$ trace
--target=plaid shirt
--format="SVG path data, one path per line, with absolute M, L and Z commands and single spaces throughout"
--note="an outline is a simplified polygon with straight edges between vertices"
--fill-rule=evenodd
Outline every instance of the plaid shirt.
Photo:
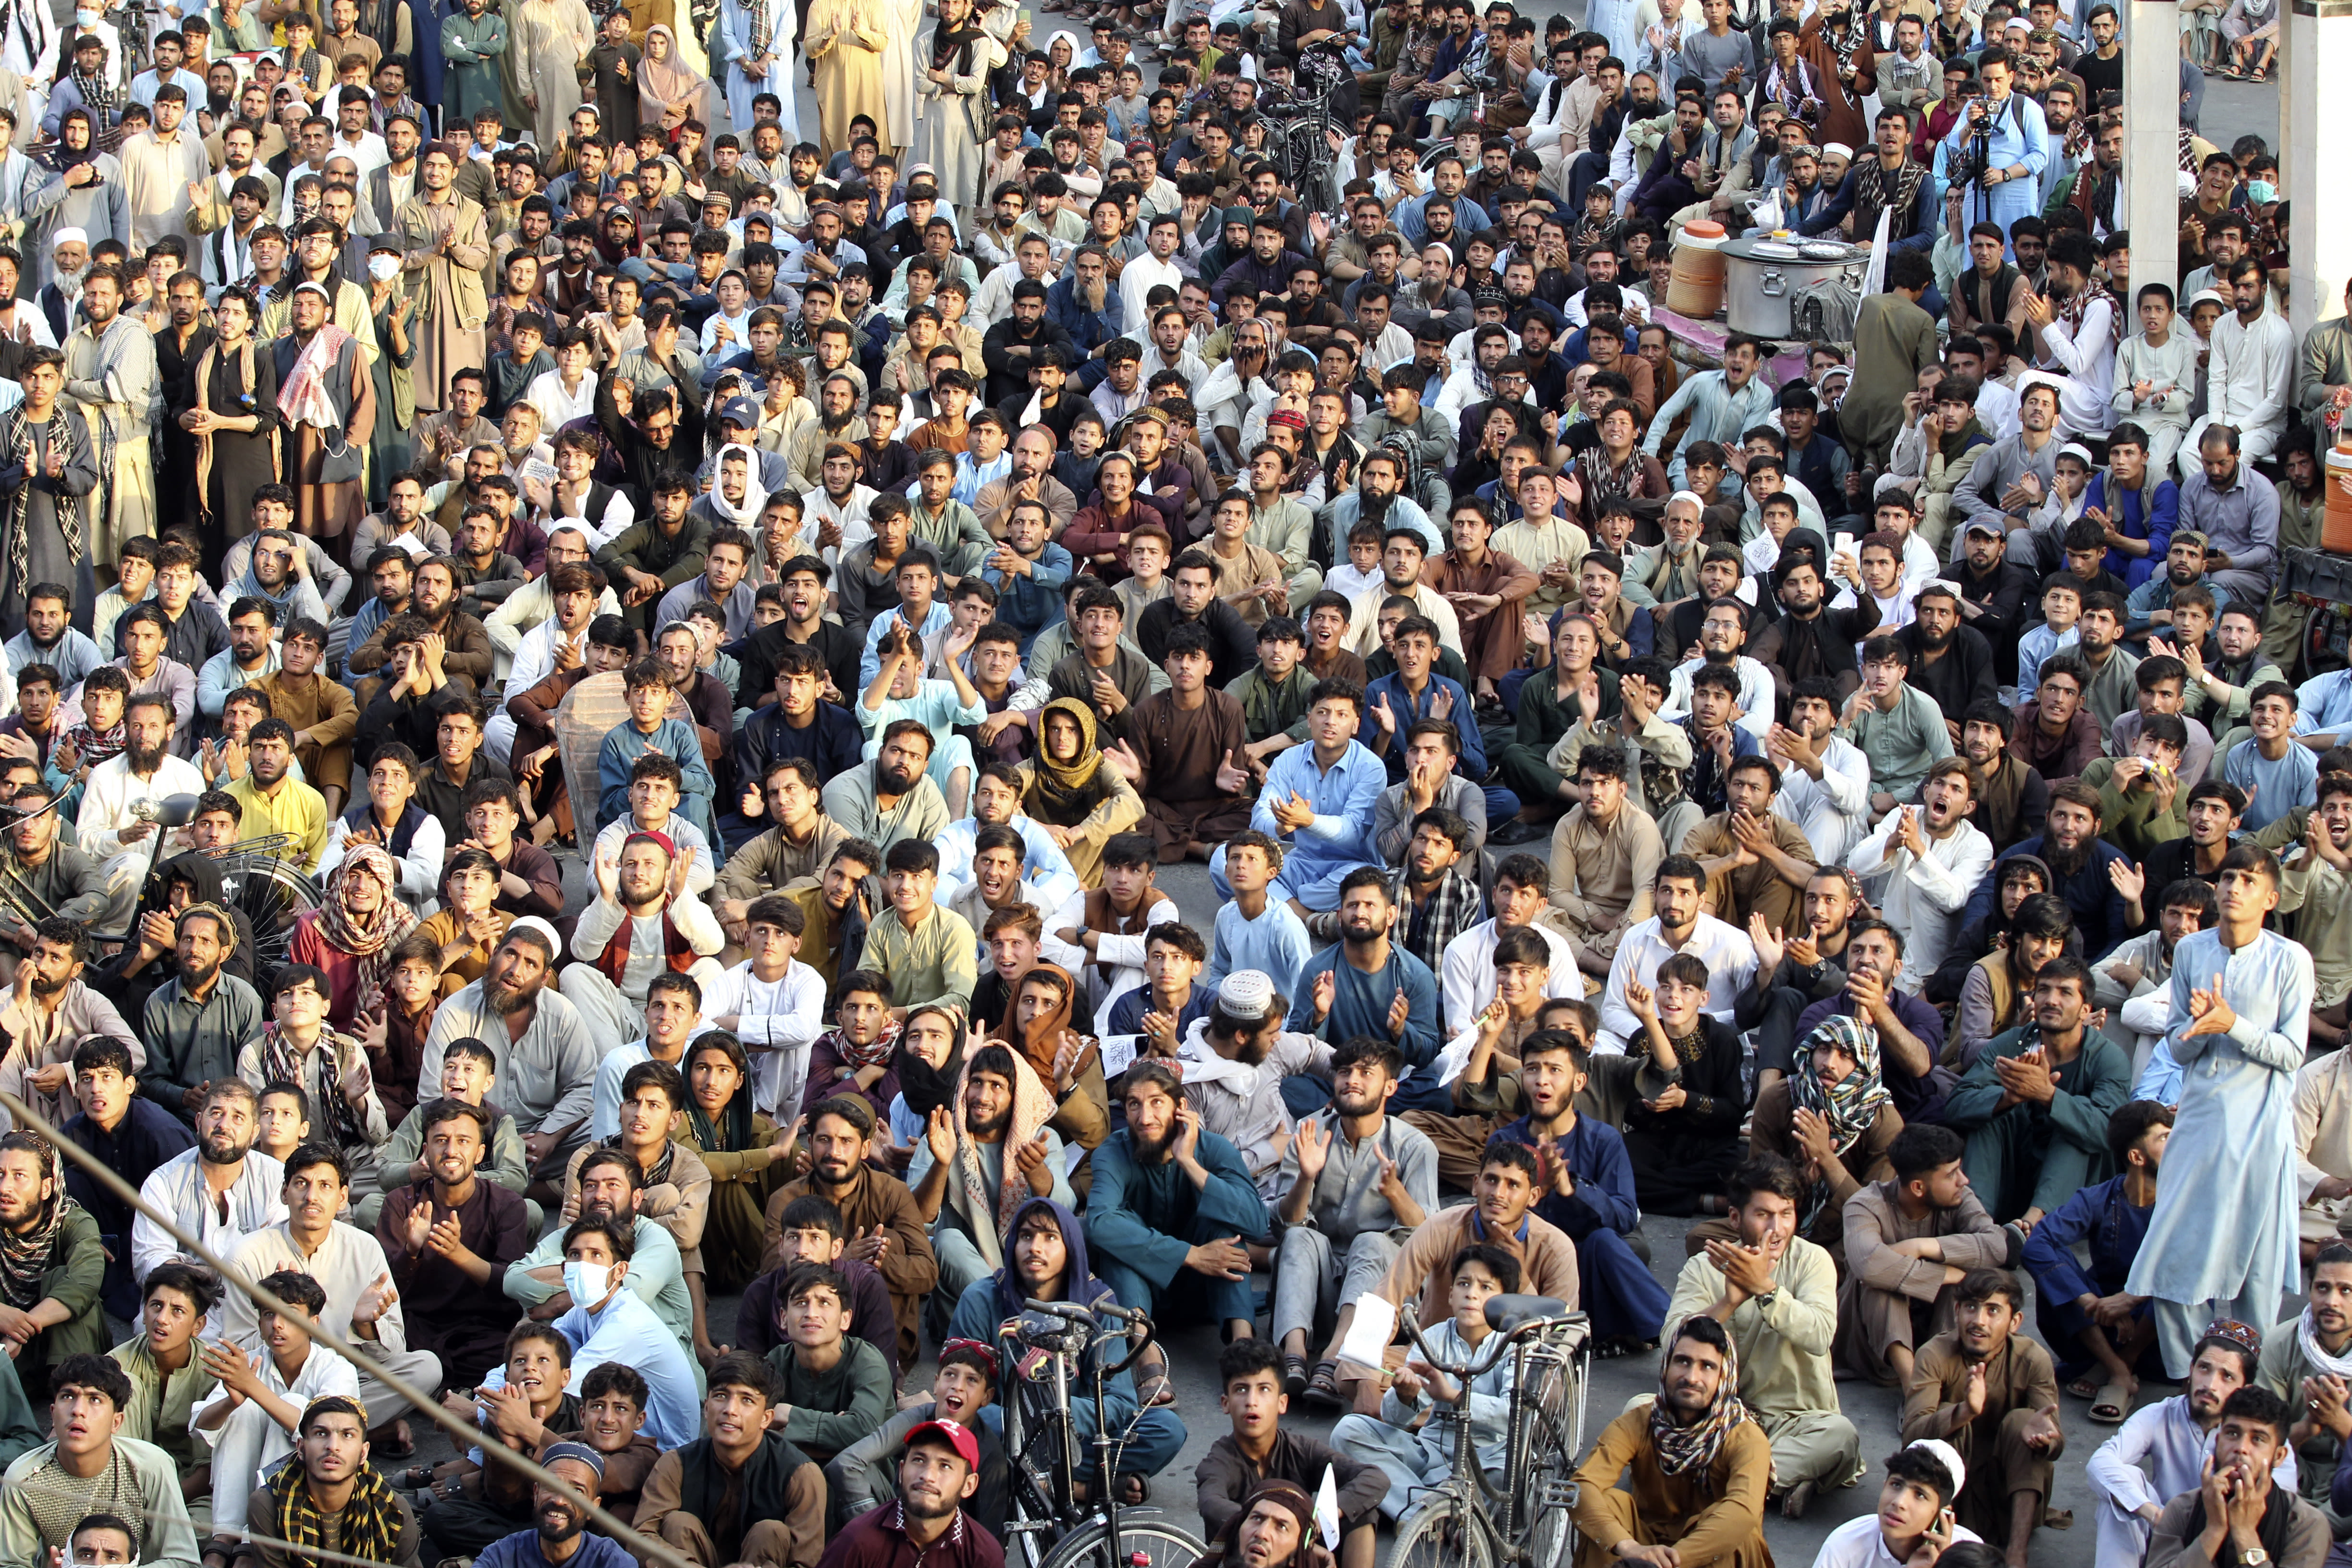
M 1433 973 L 1441 973 L 1444 949 L 1456 936 L 1484 918 L 1482 900 L 1475 881 L 1458 866 L 1448 868 L 1425 902 L 1415 905 L 1408 887 L 1409 870 L 1400 868 L 1391 878 L 1391 893 L 1402 914 L 1396 934 L 1402 948 L 1427 965 Z

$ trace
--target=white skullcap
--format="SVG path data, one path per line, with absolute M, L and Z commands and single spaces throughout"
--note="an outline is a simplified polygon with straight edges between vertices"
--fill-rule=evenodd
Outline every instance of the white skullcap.
M 1228 974 L 1220 984 L 1216 1002 L 1222 1010 L 1235 1018 L 1255 1021 L 1269 1016 L 1275 997 L 1275 988 L 1271 977 L 1264 972 L 1256 970 L 1240 970 Z
M 543 937 L 554 953 L 560 956 L 562 951 L 562 944 L 553 926 L 544 918 L 528 914 L 514 921 L 508 933 L 510 938 L 518 931 L 530 930 Z
M 1835 156 L 1843 157 L 1851 162 L 1853 156 L 1853 150 L 1846 144 L 1835 142 L 1825 144 L 1822 150 L 1823 157 Z
M 1675 492 L 1669 499 L 1667 505 L 1669 510 L 1677 503 L 1686 501 L 1703 514 L 1707 503 L 1697 492 L 1687 489 L 1681 489 Z
M 1950 1473 L 1952 1490 L 1947 1500 L 1957 1496 L 1965 1485 L 1966 1467 L 1956 1448 L 1946 1440 L 1936 1438 L 1922 1438 L 1906 1445 L 1906 1451 L 1913 1449 L 1923 1450 Z
M 52 248 L 68 243 L 89 243 L 86 230 L 80 227 L 69 226 L 57 230 L 52 238 Z

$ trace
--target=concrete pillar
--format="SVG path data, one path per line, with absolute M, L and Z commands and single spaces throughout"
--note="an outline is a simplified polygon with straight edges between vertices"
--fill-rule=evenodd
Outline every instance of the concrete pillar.
M 2179 259 L 2177 254 L 2179 105 L 2178 9 L 2175 0 L 2123 0 L 2126 71 L 2125 79 L 2126 171 L 2132 293 L 2148 281 L 2178 286 Z M 2126 321 L 2135 331 L 2137 318 L 2126 298 Z
M 2293 0 L 2285 19 L 2285 36 L 2278 58 L 2282 68 L 2281 145 L 2282 174 L 2291 206 L 2289 314 L 2298 342 L 2318 321 L 2342 314 L 2346 279 L 2352 275 L 2352 204 L 2339 188 L 2329 190 L 2322 152 L 2323 128 L 2341 124 L 2323 109 L 2325 92 L 2345 92 L 2352 80 L 2352 5 L 2344 0 Z

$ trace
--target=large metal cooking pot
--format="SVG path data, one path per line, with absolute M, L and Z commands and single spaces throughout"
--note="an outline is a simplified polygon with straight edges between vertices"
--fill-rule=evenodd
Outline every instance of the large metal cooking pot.
M 1869 247 L 1821 239 L 1739 238 L 1725 242 L 1727 323 L 1731 331 L 1769 339 L 1792 338 L 1791 302 L 1801 287 L 1836 279 L 1859 290 L 1871 256 Z

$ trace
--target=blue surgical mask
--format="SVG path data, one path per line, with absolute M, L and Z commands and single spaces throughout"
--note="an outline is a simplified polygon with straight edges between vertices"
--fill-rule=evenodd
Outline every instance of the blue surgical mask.
M 2270 205 L 2278 199 L 2277 187 L 2270 182 L 2256 180 L 2249 183 L 2249 198 L 2255 205 Z

